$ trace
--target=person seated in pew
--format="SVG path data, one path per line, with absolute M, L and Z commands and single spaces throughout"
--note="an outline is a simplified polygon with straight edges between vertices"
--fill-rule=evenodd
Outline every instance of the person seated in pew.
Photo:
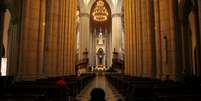
M 91 98 L 89 101 L 106 101 L 105 98 L 105 93 L 103 89 L 99 88 L 94 88 L 91 92 L 90 94 Z
M 66 100 L 69 98 L 66 96 L 70 95 L 68 93 L 69 89 L 65 80 L 63 79 L 65 78 L 63 78 L 59 79 L 57 82 L 56 80 L 56 84 L 60 89 L 60 97 L 61 95 L 60 100 Z
M 164 82 L 166 83 L 170 83 L 173 82 L 170 78 L 170 77 L 171 76 L 167 75 L 166 74 Z
M 63 79 L 59 79 L 56 83 L 59 87 L 66 87 L 66 83 Z

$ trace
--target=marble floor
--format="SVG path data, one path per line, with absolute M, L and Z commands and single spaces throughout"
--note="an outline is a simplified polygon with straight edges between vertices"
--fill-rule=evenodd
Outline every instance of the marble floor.
M 79 101 L 89 101 L 90 97 L 90 93 L 93 88 L 100 88 L 104 89 L 104 90 L 106 94 L 106 101 L 117 101 L 118 99 L 122 99 L 124 101 L 122 97 L 114 87 L 109 83 L 104 75 L 97 75 L 92 82 L 87 85 L 80 93 L 80 94 L 77 95 L 76 99 Z

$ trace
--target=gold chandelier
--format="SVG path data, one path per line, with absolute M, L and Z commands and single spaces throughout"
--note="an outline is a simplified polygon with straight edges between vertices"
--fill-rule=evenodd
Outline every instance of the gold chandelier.
M 107 9 L 106 9 L 104 1 L 100 0 L 98 0 L 96 3 L 95 7 L 92 12 L 93 19 L 96 21 L 101 22 L 105 21 L 109 18 L 108 17 L 109 14 Z

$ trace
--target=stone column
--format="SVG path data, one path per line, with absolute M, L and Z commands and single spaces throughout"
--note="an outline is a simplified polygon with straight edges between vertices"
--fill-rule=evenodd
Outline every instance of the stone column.
M 154 25 L 155 33 L 155 43 L 152 44 L 156 44 L 156 65 L 157 71 L 156 69 L 157 74 L 157 78 L 161 78 L 162 74 L 162 60 L 161 51 L 162 53 L 161 48 L 161 41 L 160 36 L 161 38 L 160 23 L 160 9 L 159 2 L 161 1 L 157 0 L 154 0 L 154 21 L 155 21 L 154 23 L 155 27 Z
M 19 71 L 18 65 L 19 53 L 19 40 L 20 36 L 19 35 L 20 31 L 19 31 L 21 27 L 20 28 L 19 23 L 15 23 L 17 22 L 15 21 L 12 19 L 11 19 L 8 32 L 9 35 L 8 40 L 9 38 L 8 43 L 8 51 L 9 55 L 8 53 L 7 67 L 8 75 L 17 76 Z
M 151 37 L 152 39 L 151 34 L 152 34 L 151 32 L 151 28 L 153 28 L 149 26 L 151 26 L 150 23 L 152 19 L 151 19 L 151 15 L 149 9 L 150 11 L 150 4 L 151 4 L 150 0 L 141 0 L 141 22 L 142 20 L 141 27 L 142 27 L 141 30 L 141 46 L 142 44 L 141 49 L 143 50 L 141 54 L 142 54 L 142 76 L 146 77 L 150 77 L 153 75 L 151 75 L 152 60 L 151 55 L 152 57 L 152 52 L 151 48 L 152 44 L 153 44 L 155 43 L 151 43 Z
M 130 70 L 131 67 L 130 56 L 131 58 L 130 53 L 130 49 L 129 45 L 130 47 L 130 42 L 131 40 L 129 39 L 131 34 L 131 30 L 130 32 L 131 27 L 130 24 L 131 17 L 130 13 L 131 14 L 130 10 L 131 6 L 131 0 L 125 0 L 124 3 L 124 15 L 125 17 L 124 18 L 126 27 L 125 25 L 125 58 L 126 56 L 125 61 L 125 68 L 124 73 L 127 75 L 132 75 L 130 74 L 131 70 L 131 68 Z
M 43 45 L 44 25 L 43 20 L 44 22 L 44 13 L 45 15 L 44 8 L 44 4 L 47 3 L 43 0 L 44 1 L 38 0 L 34 1 L 24 1 L 23 3 L 22 22 L 21 20 L 22 25 L 21 36 L 20 34 L 21 39 L 20 40 L 19 59 L 19 71 L 18 76 L 19 74 L 19 79 L 28 80 L 36 79 L 41 77 L 42 73 L 42 69 L 43 59 Z M 13 28 L 14 29 L 15 25 Z
M 84 57 L 84 53 L 86 49 L 87 50 L 89 54 L 88 53 L 88 59 L 91 55 L 90 54 L 91 54 L 90 43 L 91 42 L 90 37 L 90 33 L 89 26 L 90 16 L 89 14 L 85 12 L 81 12 L 80 15 L 80 38 L 79 36 L 80 40 L 80 44 L 79 55 L 79 61 L 81 61 L 85 58 L 87 57 Z M 89 61 L 91 62 L 90 59 Z
M 88 48 L 89 54 L 88 53 L 89 57 L 89 66 L 93 66 L 93 59 L 94 61 L 93 54 L 94 56 L 93 52 L 93 48 L 94 50 L 93 45 L 93 33 L 94 32 L 90 31 L 90 27 L 89 30 L 89 45 L 88 43 L 89 47 L 89 50 Z M 89 24 L 89 26 L 90 26 L 90 25 Z
M 166 74 L 170 76 L 170 78 L 175 79 L 176 61 L 176 51 L 175 47 L 176 43 L 175 38 L 175 33 L 177 33 L 175 30 L 175 22 L 174 18 L 175 16 L 173 10 L 173 0 L 156 0 L 154 3 L 155 11 L 154 9 L 155 17 L 155 23 L 156 41 L 156 50 L 157 70 L 157 74 L 158 78 L 165 78 Z
M 141 9 L 141 4 L 142 0 L 134 0 L 136 1 L 135 4 L 136 8 L 135 13 L 136 11 L 136 18 L 135 22 L 136 26 L 136 30 L 131 33 L 131 34 L 136 33 L 134 34 L 135 38 L 134 40 L 136 40 L 136 75 L 138 76 L 142 76 L 143 72 L 143 50 L 142 45 L 143 47 L 142 42 L 142 38 L 143 40 L 142 33 L 142 13 L 143 9 Z M 133 50 L 135 50 L 134 47 Z M 131 44 L 132 46 L 132 43 Z
M 155 38 L 156 34 L 154 27 L 155 29 L 154 25 L 155 27 L 155 21 L 154 17 L 155 19 L 154 12 L 155 12 L 154 9 L 154 0 L 149 0 L 148 3 L 148 8 L 149 6 L 148 13 L 150 14 L 149 21 L 149 26 L 150 36 L 151 50 L 151 63 L 152 61 L 151 71 L 152 77 L 156 78 L 154 77 L 156 77 L 156 72 L 157 70 L 156 65 L 157 67 L 156 62 L 156 41 L 155 43 L 156 38 L 155 40 L 156 36 Z
M 175 37 L 177 33 L 179 33 L 176 28 L 178 22 L 177 21 L 175 18 L 176 18 L 175 12 L 174 10 L 175 6 L 174 6 L 176 2 L 174 1 L 176 0 L 167 0 L 167 1 L 169 4 L 170 5 L 166 8 L 170 11 L 168 12 L 169 14 L 169 28 L 170 29 L 166 30 L 168 35 L 167 34 L 167 38 L 166 40 L 164 36 L 164 38 L 166 41 L 166 52 L 167 50 L 166 55 L 167 71 L 166 71 L 169 76 L 170 74 L 170 79 L 176 79 L 176 69 L 177 67 L 176 62 L 177 64 L 176 55 L 176 40 L 175 38 L 177 37 Z M 164 29 L 166 29 L 166 25 L 165 24 Z
M 95 66 L 96 64 L 96 33 L 95 29 L 92 33 L 92 52 L 91 55 L 92 53 L 91 59 L 92 57 L 92 64 L 90 65 Z
M 108 67 L 112 65 L 112 54 L 111 56 L 112 50 L 112 44 L 111 46 L 112 39 L 111 41 L 112 33 L 111 32 L 107 32 L 106 39 L 106 55 L 107 59 L 106 57 L 107 63 L 107 65 Z
M 121 38 L 122 30 L 122 14 L 120 13 L 116 13 L 112 14 L 112 51 L 116 50 L 114 51 L 116 52 L 120 55 L 119 56 L 118 58 L 122 60 L 123 59 L 121 51 L 122 46 L 121 42 L 122 44 L 122 36 Z
M 2 50 L 3 46 L 2 48 L 3 42 L 3 33 L 4 21 L 4 17 L 5 9 L 3 4 L 0 4 L 0 56 L 1 54 L 0 58 L 0 62 L 1 64 L 2 51 Z M 0 76 L 1 74 L 1 65 L 0 66 Z M 1 2 L 0 1 L 0 3 L 1 3 Z
M 77 5 L 77 1 L 75 0 L 65 0 L 65 15 L 64 19 L 65 17 L 64 31 L 65 35 L 64 33 L 64 55 L 63 59 L 64 67 L 63 66 L 64 70 L 64 75 L 74 75 L 75 73 L 75 64 L 76 48 L 76 15 Z

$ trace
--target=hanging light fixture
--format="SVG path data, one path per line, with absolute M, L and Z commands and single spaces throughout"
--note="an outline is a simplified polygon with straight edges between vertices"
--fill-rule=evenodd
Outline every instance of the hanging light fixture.
M 108 11 L 105 6 L 105 2 L 102 0 L 98 0 L 96 3 L 95 8 L 93 10 L 92 15 L 94 20 L 100 22 L 106 21 L 108 19 L 108 15 L 109 15 Z

